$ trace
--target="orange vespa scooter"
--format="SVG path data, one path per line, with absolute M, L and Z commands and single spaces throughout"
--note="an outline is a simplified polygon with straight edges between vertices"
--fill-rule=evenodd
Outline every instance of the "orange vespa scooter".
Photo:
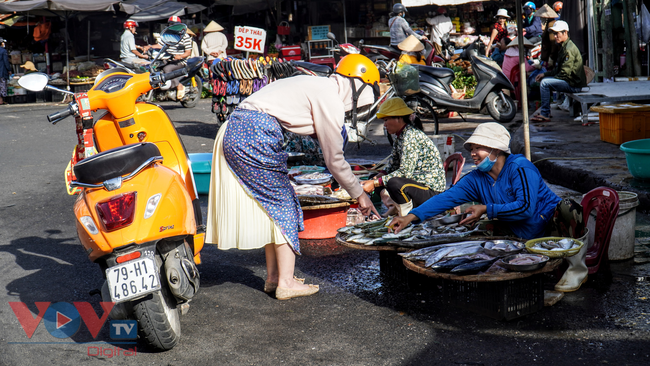
M 200 252 L 204 237 L 200 207 L 188 155 L 169 117 L 160 106 L 136 101 L 139 96 L 178 76 L 189 77 L 202 66 L 202 57 L 188 60 L 187 67 L 170 73 L 132 74 L 125 70 L 111 69 L 98 76 L 92 90 L 74 94 L 74 99 L 66 109 L 48 116 L 49 122 L 56 123 L 72 114 L 86 130 L 92 129 L 92 142 L 98 153 L 88 157 L 83 153 L 84 135 L 77 129 L 79 142 L 73 155 L 73 177 L 69 186 L 81 190 L 74 207 L 78 236 L 91 261 L 99 265 L 105 278 L 101 293 L 103 301 L 116 303 L 109 314 L 112 319 L 136 319 L 141 339 L 156 349 L 169 350 L 177 344 L 181 336 L 180 316 L 189 309 L 189 302 L 199 289 L 199 274 L 196 264 L 200 264 Z M 36 73 L 21 77 L 18 83 L 30 90 L 57 89 L 47 85 L 48 75 Z M 181 24 L 169 27 L 160 35 L 168 45 L 180 41 L 187 28 Z M 106 110 L 106 114 L 94 122 L 91 111 Z

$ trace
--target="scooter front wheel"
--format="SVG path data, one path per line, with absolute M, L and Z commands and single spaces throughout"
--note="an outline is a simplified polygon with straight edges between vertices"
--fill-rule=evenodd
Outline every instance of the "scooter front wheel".
M 488 94 L 486 100 L 486 104 L 488 111 L 492 118 L 499 122 L 509 122 L 514 119 L 517 112 L 517 108 L 513 100 L 507 95 L 502 92 L 496 93 L 498 92 L 493 91 Z
M 197 86 L 195 87 L 189 86 L 191 90 L 189 97 L 181 102 L 181 105 L 186 108 L 194 108 L 198 102 L 201 98 L 202 84 L 200 79 L 198 76 L 194 76 L 194 79 Z
M 176 300 L 169 289 L 164 274 L 164 267 L 159 265 L 161 272 L 161 289 L 142 299 L 133 303 L 133 308 L 136 321 L 137 320 L 140 332 L 146 343 L 158 350 L 167 350 L 171 349 L 179 342 L 181 334 L 180 310 L 177 306 Z M 159 262 L 159 258 L 155 258 Z

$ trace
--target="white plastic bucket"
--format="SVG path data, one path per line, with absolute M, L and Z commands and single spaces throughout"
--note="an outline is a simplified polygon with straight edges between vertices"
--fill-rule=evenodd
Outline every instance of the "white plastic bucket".
M 619 199 L 619 212 L 615 223 L 610 241 L 608 254 L 609 260 L 625 260 L 634 257 L 635 234 L 636 212 L 636 208 L 639 204 L 638 196 L 636 193 L 625 191 L 618 191 Z M 592 211 L 587 227 L 590 229 L 589 242 L 593 244 L 595 228 L 595 211 Z
M 444 134 L 442 135 L 434 135 L 430 137 L 438 149 L 443 163 L 449 156 L 455 152 L 455 140 L 453 135 Z

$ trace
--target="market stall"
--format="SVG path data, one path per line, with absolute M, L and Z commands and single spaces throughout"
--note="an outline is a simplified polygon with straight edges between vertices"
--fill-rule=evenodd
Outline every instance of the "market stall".
M 474 228 L 458 225 L 461 215 L 446 215 L 438 216 L 417 225 L 407 228 L 398 234 L 390 233 L 386 225 L 390 222 L 390 218 L 340 228 L 336 238 L 337 243 L 350 249 L 379 251 L 380 270 L 386 275 L 407 285 L 426 276 L 442 289 L 443 295 L 453 305 L 498 319 L 510 320 L 541 310 L 544 305 L 543 274 L 555 270 L 561 263 L 561 258 L 574 255 L 585 245 L 582 239 L 554 238 L 544 238 L 527 241 L 511 236 L 495 236 L 488 221 L 483 222 Z

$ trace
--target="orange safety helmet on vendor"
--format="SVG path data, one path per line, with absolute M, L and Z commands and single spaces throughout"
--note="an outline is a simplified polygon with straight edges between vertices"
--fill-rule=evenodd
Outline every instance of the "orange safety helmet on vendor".
M 379 88 L 380 74 L 375 64 L 368 57 L 358 54 L 349 54 L 340 60 L 334 72 L 337 74 L 350 78 L 353 93 L 352 126 L 353 130 L 357 128 L 357 102 L 362 92 L 367 85 L 370 85 L 374 93 L 375 99 L 379 97 Z M 357 90 L 353 79 L 360 79 L 364 84 Z
M 139 24 L 135 21 L 131 20 L 128 20 L 124 22 L 124 28 L 137 27 L 138 25 Z

